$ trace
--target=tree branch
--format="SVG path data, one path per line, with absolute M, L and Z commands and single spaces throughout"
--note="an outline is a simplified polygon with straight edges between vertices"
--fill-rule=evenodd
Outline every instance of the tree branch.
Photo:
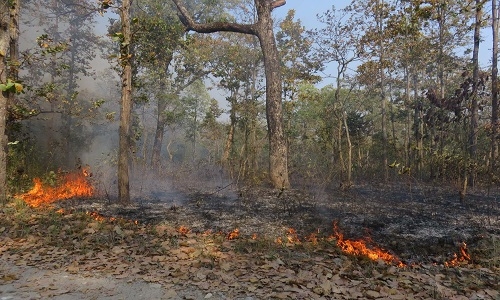
M 282 6 L 286 4 L 286 0 L 276 0 L 271 3 L 271 9 L 274 9 L 278 7 Z
M 172 0 L 176 6 L 180 14 L 179 17 L 182 23 L 186 26 L 187 30 L 191 30 L 200 33 L 211 33 L 220 31 L 233 32 L 256 35 L 257 32 L 254 24 L 242 24 L 226 22 L 215 22 L 203 24 L 199 23 L 196 23 L 190 14 L 184 6 L 180 2 L 180 0 Z M 280 2 L 285 0 L 276 0 Z

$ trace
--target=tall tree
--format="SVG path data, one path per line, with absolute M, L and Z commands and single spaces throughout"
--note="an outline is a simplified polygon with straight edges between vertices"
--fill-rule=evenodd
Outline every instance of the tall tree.
M 11 2 L 10 0 L 1 0 L 0 3 L 0 85 L 5 88 L 0 88 L 0 202 L 3 202 L 6 198 L 7 193 L 6 189 L 7 155 L 6 151 L 7 143 L 7 137 L 5 133 L 8 101 L 7 78 L 8 68 L 7 61 L 10 39 L 10 26 L 11 22 L 9 14 Z
M 254 0 L 255 7 L 257 12 L 257 22 L 250 24 L 243 24 L 220 21 L 222 22 L 197 23 L 180 0 L 172 0 L 176 5 L 179 11 L 182 16 L 181 20 L 188 29 L 202 33 L 210 33 L 224 31 L 235 32 L 254 35 L 259 39 L 264 58 L 266 81 L 266 111 L 268 127 L 269 143 L 270 150 L 269 155 L 269 169 L 270 181 L 275 188 L 284 189 L 290 187 L 288 172 L 287 155 L 287 147 L 283 129 L 282 104 L 281 94 L 282 90 L 282 84 L 279 55 L 274 35 L 273 27 L 272 10 L 285 4 L 286 0 Z
M 479 71 L 479 57 L 480 35 L 483 19 L 483 6 L 486 0 L 475 0 L 475 12 L 473 52 L 472 62 L 473 66 L 473 72 L 472 76 L 473 86 L 471 106 L 471 116 L 469 136 L 469 154 L 471 159 L 474 159 L 477 153 L 478 120 L 478 109 L 479 111 L 478 97 Z M 469 176 L 471 185 L 474 186 L 475 180 L 475 170 L 470 170 Z
M 498 84 L 498 48 L 499 12 L 497 2 L 497 0 L 492 0 L 492 34 L 493 38 L 492 55 L 492 107 L 491 124 L 492 128 L 491 139 L 491 173 L 496 169 L 496 161 L 498 157 L 498 127 L 499 123 L 498 118 L 498 112 L 499 108 L 498 99 L 499 89 Z
M 121 75 L 122 88 L 120 114 L 119 140 L 118 177 L 119 201 L 124 204 L 130 203 L 129 169 L 130 145 L 131 139 L 130 135 L 132 102 L 132 55 L 130 50 L 132 34 L 131 31 L 130 8 L 132 0 L 123 0 L 119 9 L 121 25 L 120 53 Z

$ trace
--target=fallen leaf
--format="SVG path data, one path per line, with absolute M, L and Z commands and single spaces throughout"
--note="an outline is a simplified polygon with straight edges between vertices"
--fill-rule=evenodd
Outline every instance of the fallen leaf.
M 120 254 L 126 251 L 121 247 L 119 246 L 114 246 L 111 251 L 115 254 Z
M 376 291 L 370 290 L 369 290 L 365 292 L 366 297 L 369 299 L 375 299 L 379 297 L 380 297 L 380 293 Z

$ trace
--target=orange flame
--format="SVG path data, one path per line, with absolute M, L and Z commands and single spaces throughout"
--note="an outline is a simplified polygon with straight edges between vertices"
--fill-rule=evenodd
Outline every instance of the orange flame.
M 365 241 L 361 240 L 351 240 L 345 239 L 342 233 L 340 232 L 336 223 L 334 223 L 334 235 L 336 239 L 337 244 L 342 251 L 349 254 L 357 256 L 363 256 L 367 257 L 372 260 L 382 260 L 390 264 L 394 263 L 401 267 L 405 266 L 400 259 L 389 253 L 381 249 L 376 247 L 368 248 Z
M 34 178 L 34 187 L 28 192 L 19 196 L 28 204 L 33 207 L 38 207 L 52 203 L 60 200 L 64 200 L 77 197 L 91 197 L 94 193 L 94 189 L 88 180 L 86 174 L 90 174 L 87 168 L 85 170 L 64 175 L 59 186 L 52 187 L 44 184 L 42 182 L 39 178 Z
M 233 240 L 239 237 L 239 229 L 237 228 L 233 230 L 233 231 L 228 234 L 227 239 L 229 240 Z
M 453 258 L 448 262 L 446 262 L 444 263 L 446 267 L 457 266 L 462 262 L 468 262 L 471 258 L 470 254 L 468 253 L 467 246 L 465 242 L 462 242 L 461 246 L 460 247 L 460 252 L 457 256 L 457 253 L 454 253 Z
M 296 243 L 296 244 L 300 243 L 300 240 L 295 229 L 291 228 L 289 228 L 287 232 L 287 239 L 289 243 Z
M 190 231 L 190 229 L 184 226 L 180 226 L 178 230 L 179 233 L 185 235 L 189 233 Z

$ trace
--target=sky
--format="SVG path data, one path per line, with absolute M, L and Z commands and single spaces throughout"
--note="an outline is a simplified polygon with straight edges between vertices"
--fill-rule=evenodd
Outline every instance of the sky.
M 322 13 L 335 6 L 336 9 L 341 9 L 348 5 L 352 0 L 314 0 L 310 1 L 304 0 L 287 0 L 285 5 L 276 9 L 275 14 L 278 18 L 282 18 L 286 16 L 288 10 L 293 9 L 296 11 L 296 18 L 300 19 L 305 27 L 308 29 L 311 29 L 317 27 L 319 23 L 318 23 L 316 15 Z

